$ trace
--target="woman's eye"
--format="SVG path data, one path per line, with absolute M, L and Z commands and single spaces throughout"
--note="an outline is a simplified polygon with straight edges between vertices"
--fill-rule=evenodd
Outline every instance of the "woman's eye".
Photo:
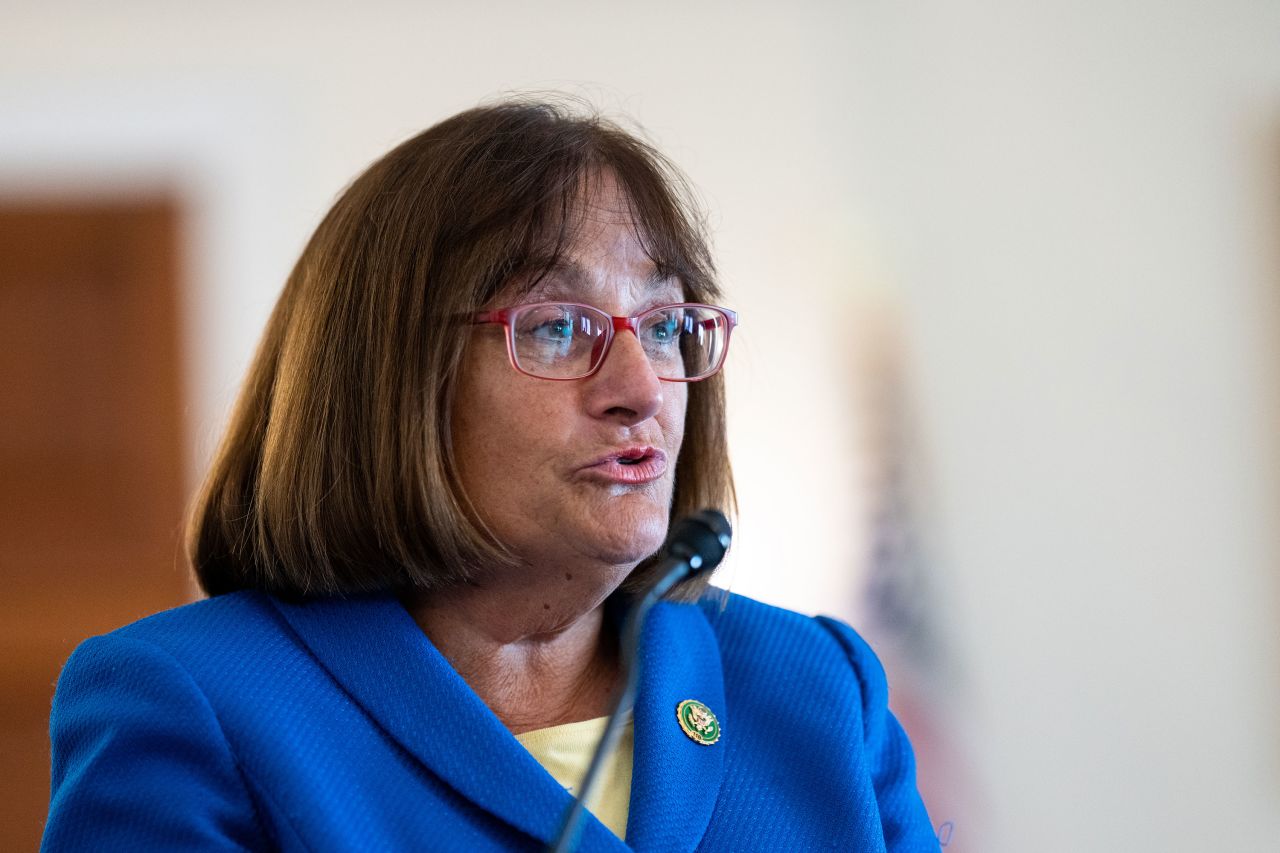
M 559 342 L 571 340 L 574 335 L 574 324 L 571 318 L 563 317 L 557 317 L 534 323 L 520 330 L 520 334 L 536 339 Z
M 543 324 L 543 334 L 556 339 L 567 339 L 573 337 L 573 324 L 566 319 L 560 318 Z
M 668 343 L 678 336 L 680 324 L 677 318 L 671 317 L 660 317 L 652 320 L 648 326 L 647 333 L 648 339 L 656 343 Z

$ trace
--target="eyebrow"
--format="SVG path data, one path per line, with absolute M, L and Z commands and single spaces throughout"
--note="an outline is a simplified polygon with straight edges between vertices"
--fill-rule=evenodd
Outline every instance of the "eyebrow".
M 574 260 L 558 258 L 543 266 L 541 272 L 531 280 L 527 287 L 521 288 L 520 293 L 522 297 L 545 294 L 561 284 L 579 290 L 587 290 L 590 283 L 589 277 L 582 266 Z M 662 286 L 677 280 L 678 276 L 656 264 L 654 268 L 645 278 L 644 285 L 648 290 L 656 290 Z

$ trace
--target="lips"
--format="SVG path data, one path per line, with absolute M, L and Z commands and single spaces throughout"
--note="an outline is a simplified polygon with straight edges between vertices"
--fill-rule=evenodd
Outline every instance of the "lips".
M 645 484 L 658 479 L 666 472 L 667 464 L 666 454 L 662 450 L 649 446 L 631 446 L 617 449 L 585 466 L 583 470 L 591 478 L 605 481 L 611 484 Z

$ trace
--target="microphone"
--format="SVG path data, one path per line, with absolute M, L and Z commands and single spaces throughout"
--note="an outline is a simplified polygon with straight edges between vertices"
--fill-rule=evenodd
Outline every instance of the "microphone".
M 574 803 L 566 814 L 556 841 L 549 849 L 555 853 L 568 853 L 576 844 L 587 802 L 596 784 L 605 760 L 614 750 L 621 733 L 622 712 L 634 703 L 639 662 L 636 658 L 643 621 L 649 610 L 676 584 L 695 573 L 713 570 L 723 559 L 731 543 L 732 530 L 725 516 L 715 509 L 703 509 L 674 523 L 660 554 L 661 576 L 627 614 L 622 625 L 620 641 L 620 661 L 624 674 L 624 683 Z
M 726 518 L 719 510 L 705 509 L 683 518 L 674 524 L 663 551 L 667 559 L 686 562 L 692 572 L 714 569 L 722 560 L 731 544 L 732 530 Z

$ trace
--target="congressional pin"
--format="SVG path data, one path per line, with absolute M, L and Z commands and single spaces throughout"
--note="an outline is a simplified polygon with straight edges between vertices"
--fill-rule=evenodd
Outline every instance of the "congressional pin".
M 688 699 L 678 703 L 676 714 L 680 727 L 689 738 L 702 745 L 712 745 L 719 740 L 721 733 L 719 722 L 708 706 L 696 700 Z

